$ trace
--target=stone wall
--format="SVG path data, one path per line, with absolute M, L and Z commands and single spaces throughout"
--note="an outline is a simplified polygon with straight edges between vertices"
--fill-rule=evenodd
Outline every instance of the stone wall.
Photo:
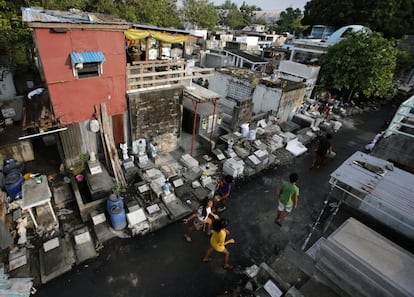
M 2 164 L 5 159 L 12 158 L 18 161 L 19 162 L 26 162 L 33 161 L 34 159 L 34 154 L 33 147 L 31 141 L 20 141 L 16 143 L 11 143 L 0 147 L 0 163 Z
M 247 99 L 242 101 L 238 101 L 236 106 L 234 107 L 233 112 L 233 118 L 231 127 L 233 131 L 238 131 L 241 124 L 245 123 L 249 123 L 251 121 L 253 110 L 254 105 L 252 99 Z
M 162 152 L 168 152 L 174 150 L 177 145 L 177 140 L 181 132 L 182 112 L 182 108 L 180 102 L 182 102 L 183 91 L 182 87 L 174 87 L 155 90 L 154 89 L 142 92 L 130 94 L 128 95 L 131 130 L 131 141 L 143 138 L 147 140 L 147 143 L 152 141 L 157 142 L 159 151 Z

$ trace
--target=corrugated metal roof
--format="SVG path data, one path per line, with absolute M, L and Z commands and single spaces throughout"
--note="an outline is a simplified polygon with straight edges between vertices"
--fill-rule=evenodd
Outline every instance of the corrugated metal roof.
M 70 54 L 72 62 L 72 64 L 83 63 L 105 62 L 105 57 L 103 53 L 99 51 L 95 52 L 73 52 Z
M 184 34 L 188 35 L 192 33 L 187 31 L 174 28 L 170 28 L 158 27 L 150 25 L 140 24 L 134 24 L 118 17 L 98 13 L 84 12 L 79 10 L 73 9 L 66 11 L 49 10 L 38 8 L 30 8 L 22 7 L 22 20 L 25 22 L 56 23 L 85 24 L 99 24 L 128 25 L 134 28 L 167 32 Z
M 28 8 L 22 7 L 22 20 L 25 22 L 32 22 L 55 23 L 75 23 L 98 24 L 127 24 L 127 21 L 117 17 L 97 13 L 83 12 L 78 10 L 72 9 L 68 11 L 47 10 L 43 9 L 35 8 Z
M 342 187 L 345 185 L 347 189 L 351 188 L 359 192 L 358 197 L 365 202 L 361 204 L 360 208 L 367 212 L 372 214 L 383 222 L 388 224 L 388 219 L 384 217 L 385 212 L 389 217 L 393 218 L 405 225 L 407 234 L 414 235 L 414 211 L 414 175 L 397 168 L 391 170 L 387 169 L 388 161 L 360 152 L 356 152 L 331 174 L 331 183 L 335 185 L 337 184 Z M 369 170 L 355 163 L 354 161 L 367 163 L 381 168 L 385 174 L 379 174 Z M 389 225 L 396 228 L 395 222 Z

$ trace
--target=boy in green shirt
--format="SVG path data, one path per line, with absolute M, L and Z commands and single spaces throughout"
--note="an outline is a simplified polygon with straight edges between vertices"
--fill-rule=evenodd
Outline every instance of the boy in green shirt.
M 278 207 L 277 216 L 275 220 L 275 223 L 282 227 L 282 222 L 286 216 L 290 213 L 293 207 L 297 208 L 299 193 L 299 189 L 296 184 L 298 178 L 298 174 L 292 173 L 289 177 L 290 182 L 284 181 L 281 186 L 279 193 L 279 203 Z

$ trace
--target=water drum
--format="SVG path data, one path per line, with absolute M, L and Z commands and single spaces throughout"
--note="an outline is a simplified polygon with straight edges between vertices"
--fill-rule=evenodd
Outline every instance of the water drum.
M 107 201 L 107 208 L 113 228 L 116 230 L 121 230 L 125 228 L 127 224 L 125 212 L 124 207 L 123 199 L 116 196 L 116 195 L 112 194 Z
M 16 199 L 17 196 L 21 197 L 22 191 L 22 185 L 24 181 L 24 179 L 21 173 L 17 171 L 15 171 L 10 173 L 5 177 L 4 182 L 6 191 L 12 200 Z
M 127 223 L 126 222 L 126 217 L 124 209 L 120 206 L 119 205 L 115 205 L 111 207 L 110 212 L 110 217 L 112 225 L 115 230 L 121 230 L 125 228 Z

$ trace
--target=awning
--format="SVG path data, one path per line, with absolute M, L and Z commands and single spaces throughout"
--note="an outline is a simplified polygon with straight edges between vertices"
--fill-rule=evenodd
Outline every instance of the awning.
M 99 51 L 95 52 L 73 52 L 70 54 L 72 62 L 72 66 L 78 63 L 90 63 L 103 62 L 105 61 L 105 57 L 103 53 Z
M 188 40 L 188 35 L 164 33 L 162 32 L 150 30 L 129 29 L 124 33 L 127 40 L 139 40 L 143 39 L 147 37 L 151 37 L 160 41 L 173 44 L 176 43 L 187 42 Z

